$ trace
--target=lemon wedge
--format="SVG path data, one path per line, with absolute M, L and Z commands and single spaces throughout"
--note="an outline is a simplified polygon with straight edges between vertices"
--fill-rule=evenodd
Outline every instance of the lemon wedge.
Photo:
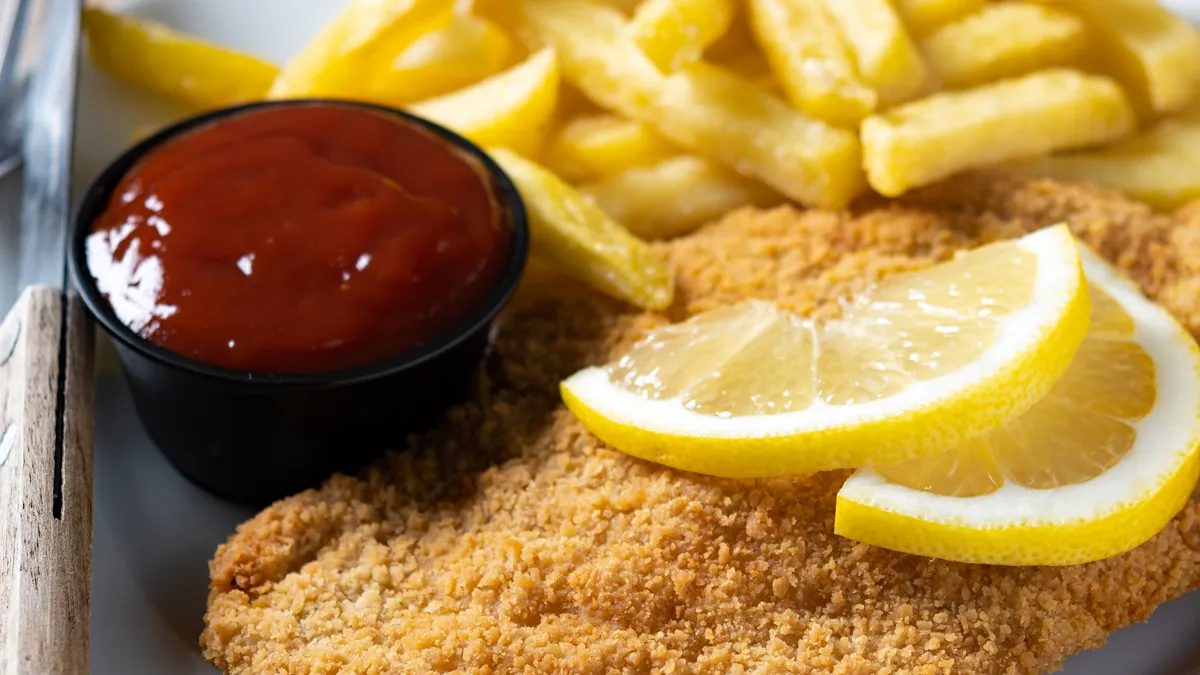
M 1013 565 L 1067 565 L 1103 559 L 1134 548 L 1161 530 L 1185 503 L 1198 480 L 1200 433 L 1200 352 L 1190 334 L 1093 253 L 1083 251 L 1085 271 L 1092 288 L 1091 330 L 1062 379 L 1029 411 L 1001 427 L 942 455 L 854 473 L 838 494 L 834 531 L 854 540 L 914 554 L 964 562 Z
M 1060 378 L 1088 329 L 1089 305 L 1078 250 L 1067 228 L 1058 225 L 1013 241 L 989 245 L 927 270 L 892 277 L 845 306 L 841 318 L 818 325 L 757 301 L 718 310 L 655 331 L 615 363 L 578 372 L 560 387 L 566 404 L 590 431 L 612 446 L 631 455 L 686 470 L 732 478 L 768 477 L 899 461 L 943 452 L 1028 410 Z

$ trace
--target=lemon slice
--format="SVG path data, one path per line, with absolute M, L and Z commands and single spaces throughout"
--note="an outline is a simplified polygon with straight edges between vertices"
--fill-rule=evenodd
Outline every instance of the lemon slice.
M 1089 305 L 1078 250 L 1067 228 L 1058 226 L 1012 241 L 986 246 L 931 269 L 890 278 L 845 307 L 840 319 L 817 325 L 764 303 L 749 303 L 704 314 L 685 323 L 656 330 L 616 363 L 581 371 L 562 383 L 563 399 L 589 430 L 614 447 L 632 455 L 674 467 L 724 477 L 764 477 L 899 461 L 945 451 L 1022 413 L 1045 394 L 1064 371 L 1087 331 Z
M 1185 503 L 1197 481 L 1200 432 L 1200 350 L 1187 332 L 1094 254 L 1083 251 L 1085 270 L 1092 289 L 1091 329 L 1066 373 L 1043 400 L 1011 422 L 940 456 L 858 472 L 846 482 L 838 496 L 835 531 L 848 538 L 905 552 L 964 562 L 1015 565 L 1065 565 L 1098 560 L 1132 549 L 1160 531 Z

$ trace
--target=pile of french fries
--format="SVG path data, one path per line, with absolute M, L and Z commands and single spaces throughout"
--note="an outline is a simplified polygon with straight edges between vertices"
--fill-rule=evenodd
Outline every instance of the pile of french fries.
M 738 207 L 793 201 L 807 206 L 841 208 L 869 189 L 890 197 L 973 168 L 1000 166 L 1034 175 L 1098 181 L 1168 209 L 1200 196 L 1200 33 L 1150 0 L 355 0 L 283 69 L 185 37 L 150 32 L 158 41 L 185 40 L 190 50 L 180 73 L 163 73 L 171 58 L 131 62 L 128 47 L 95 26 L 118 19 L 98 15 L 88 26 L 94 59 L 108 71 L 205 108 L 251 98 L 339 97 L 402 107 L 450 127 L 486 147 L 500 149 L 541 179 L 539 185 L 519 185 L 527 198 L 564 217 L 585 202 L 591 220 L 601 217 L 641 238 L 675 237 Z
M 1161 142 L 1194 139 L 1200 102 L 1200 33 L 1150 0 L 645 0 L 641 2 L 586 0 L 524 0 L 507 25 L 529 45 L 556 49 L 566 83 L 601 110 L 568 111 L 538 157 L 639 233 L 651 237 L 676 235 L 734 206 L 788 198 L 810 206 L 842 207 L 868 187 L 894 197 L 965 170 L 998 165 L 1033 174 L 1104 182 L 1167 209 L 1200 196 L 1200 175 L 1195 170 L 1200 147 Z M 664 201 L 694 206 L 684 214 L 662 205 Z M 488 17 L 501 3 L 474 5 Z

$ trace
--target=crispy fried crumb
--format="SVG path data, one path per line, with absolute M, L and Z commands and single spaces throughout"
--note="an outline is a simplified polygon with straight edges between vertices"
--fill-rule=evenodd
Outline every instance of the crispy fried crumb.
M 846 674 L 1038 673 L 1058 668 L 1066 655 L 1102 645 L 1108 632 L 1147 617 L 1156 605 L 1200 585 L 1200 506 L 1195 498 L 1159 536 L 1132 552 L 1103 562 L 1067 568 L 1004 568 L 950 563 L 902 555 L 833 536 L 834 498 L 845 473 L 762 481 L 719 480 L 672 470 L 616 454 L 585 432 L 558 401 L 557 382 L 578 368 L 603 361 L 664 318 L 644 315 L 561 282 L 526 293 L 510 313 L 487 369 L 491 384 L 486 398 L 453 411 L 441 427 L 356 479 L 345 477 L 272 506 L 238 529 L 211 563 L 212 587 L 202 642 L 207 658 L 229 673 L 837 673 Z M 808 314 L 880 277 L 947 258 L 957 250 L 1063 220 L 1200 334 L 1200 205 L 1170 218 L 1095 188 L 973 176 L 915 194 L 894 204 L 865 204 L 853 213 L 743 211 L 682 240 L 661 245 L 679 269 L 679 298 L 670 319 L 751 297 L 771 299 Z

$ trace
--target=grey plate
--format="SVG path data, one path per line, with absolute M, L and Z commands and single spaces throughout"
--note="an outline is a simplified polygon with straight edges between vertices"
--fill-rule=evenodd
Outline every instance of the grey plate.
M 197 643 L 207 592 L 207 562 L 213 551 L 251 513 L 220 502 L 183 480 L 151 445 L 136 420 L 123 384 L 111 371 L 100 376 L 97 399 L 95 514 L 92 643 L 93 672 L 104 675 L 214 674 L 198 653 Z M 343 3 L 339 0 L 147 0 L 136 3 L 138 10 L 184 29 L 281 62 Z M 1162 606 L 1148 622 L 1116 633 L 1104 649 L 1072 657 L 1065 672 L 1071 675 L 1166 675 L 1187 658 L 1200 639 L 1200 592 Z M 126 145 L 132 131 L 143 124 L 162 122 L 182 112 L 151 97 L 101 77 L 84 64 L 81 87 L 76 185 L 81 185 Z M 0 307 L 7 308 L 13 300 L 12 277 L 15 251 L 14 180 L 0 182 Z M 1200 0 L 1174 0 L 1168 3 L 1200 20 Z

